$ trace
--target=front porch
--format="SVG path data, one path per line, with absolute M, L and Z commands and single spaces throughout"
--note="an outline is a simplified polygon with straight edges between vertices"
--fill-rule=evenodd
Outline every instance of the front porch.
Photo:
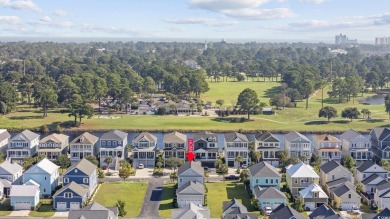
M 350 154 L 350 156 L 356 160 L 370 160 L 372 159 L 371 152 L 369 151 L 365 151 L 361 152 L 357 151 L 351 151 Z

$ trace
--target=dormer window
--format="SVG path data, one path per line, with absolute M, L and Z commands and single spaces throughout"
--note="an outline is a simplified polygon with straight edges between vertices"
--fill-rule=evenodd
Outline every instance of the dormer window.
M 64 198 L 72 198 L 73 197 L 73 193 L 69 192 L 65 192 L 64 194 Z

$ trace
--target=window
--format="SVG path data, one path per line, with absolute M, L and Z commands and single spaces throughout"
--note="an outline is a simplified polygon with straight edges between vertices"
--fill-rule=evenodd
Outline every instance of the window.
M 106 145 L 106 141 L 102 141 L 102 145 L 105 146 Z
M 72 198 L 73 197 L 73 193 L 69 192 L 65 192 L 64 194 L 64 198 Z
M 276 183 L 278 183 L 278 179 L 276 179 Z
M 335 178 L 334 174 L 333 176 L 332 174 L 332 180 L 336 179 Z
M 256 185 L 258 183 L 258 179 L 256 179 Z
M 83 183 L 88 183 L 89 181 L 89 179 L 87 178 L 83 178 Z
M 43 191 L 45 194 L 46 190 L 45 187 Z
M 273 179 L 271 179 L 271 184 L 273 184 Z
M 351 194 L 350 195 L 349 193 L 348 198 L 351 199 Z
M 67 177 L 63 179 L 63 183 L 69 183 L 69 177 L 68 179 Z
M 44 179 L 47 180 L 47 179 L 46 175 Z
M 268 179 L 267 179 L 265 181 L 268 185 Z

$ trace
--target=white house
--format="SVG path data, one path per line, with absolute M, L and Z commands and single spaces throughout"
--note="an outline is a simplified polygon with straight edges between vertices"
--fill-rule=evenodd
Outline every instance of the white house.
M 328 203 L 328 198 L 329 198 L 325 192 L 321 189 L 321 187 L 314 183 L 312 183 L 306 188 L 300 191 L 299 192 L 299 196 L 301 196 L 303 200 L 306 210 L 312 211 L 316 208 Z
M 236 167 L 241 164 L 235 162 L 235 158 L 239 156 L 243 158 L 243 160 L 242 164 L 248 164 L 249 160 L 249 153 L 248 149 L 249 143 L 247 136 L 243 134 L 235 132 L 231 133 L 229 133 L 224 135 L 225 139 L 225 147 L 224 153 L 225 157 L 225 161 L 228 166 L 232 166 Z
M 24 130 L 24 131 L 11 138 L 8 145 L 7 155 L 7 159 L 11 162 L 13 162 L 22 163 L 22 162 L 25 158 L 34 156 L 36 153 L 36 148 L 38 145 L 40 136 L 37 134 L 28 130 Z
M 306 159 L 305 163 L 308 164 L 311 158 L 312 148 L 311 150 L 312 144 L 312 142 L 305 136 L 295 131 L 291 131 L 293 132 L 290 132 L 284 136 L 285 142 L 285 149 L 287 150 L 290 157 L 295 157 L 299 158 L 302 157 L 306 157 Z

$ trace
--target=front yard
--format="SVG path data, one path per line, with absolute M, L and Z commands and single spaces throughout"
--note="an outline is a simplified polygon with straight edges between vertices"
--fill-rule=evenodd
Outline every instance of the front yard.
M 105 183 L 101 184 L 98 190 L 96 195 L 93 200 L 102 205 L 106 207 L 110 207 L 114 206 L 117 200 L 121 200 L 125 202 L 125 206 L 127 213 L 126 217 L 135 217 L 139 215 L 141 211 L 144 199 L 145 194 L 148 187 L 147 182 L 116 182 L 114 183 Z
M 173 207 L 174 209 L 172 202 L 175 197 L 176 199 L 176 193 L 175 184 L 173 183 L 166 183 L 168 184 L 164 184 L 163 192 L 161 198 L 159 209 L 159 213 L 160 217 L 167 218 L 171 218 L 171 214 Z
M 8 198 L 4 200 L 3 203 L 0 204 L 0 216 L 6 216 L 10 214 L 12 210 L 10 209 L 12 209 L 10 205 L 10 199 Z
M 55 214 L 55 210 L 53 209 L 53 205 L 51 204 L 43 204 L 35 211 L 31 211 L 29 214 L 29 216 L 34 217 L 51 217 Z

